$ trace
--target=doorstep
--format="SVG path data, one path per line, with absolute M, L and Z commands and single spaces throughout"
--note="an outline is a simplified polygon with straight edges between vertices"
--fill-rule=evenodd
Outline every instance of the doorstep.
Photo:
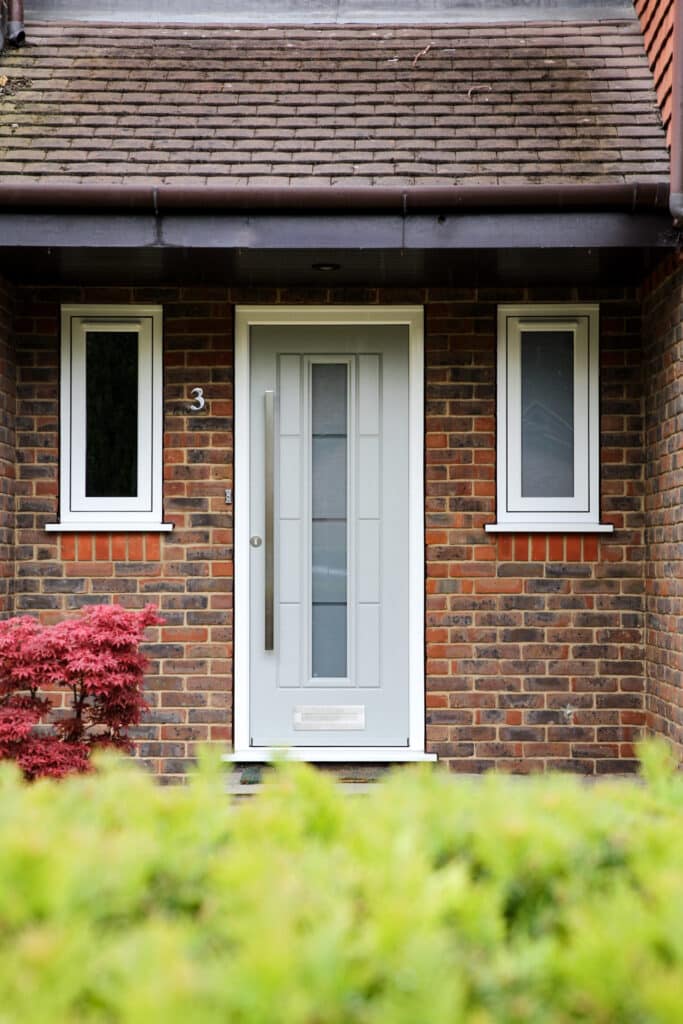
M 332 776 L 342 792 L 353 794 L 361 794 L 369 792 L 389 771 L 396 768 L 396 764 L 317 764 L 316 769 Z M 232 765 L 233 770 L 226 775 L 225 794 L 238 798 L 248 797 L 263 791 L 265 774 L 273 770 L 270 765 L 264 764 L 245 763 Z M 587 775 L 570 772 L 559 772 L 560 775 L 569 775 L 587 785 L 594 785 L 610 782 L 617 782 L 642 785 L 644 780 L 635 773 L 615 773 L 595 775 Z M 457 773 L 443 772 L 443 775 L 453 781 L 480 782 L 488 777 L 492 772 L 478 773 Z M 494 773 L 519 783 L 545 776 L 542 772 L 522 773 L 509 773 L 500 772 Z
M 371 789 L 394 765 L 388 764 L 333 764 L 316 766 L 318 770 L 332 777 L 342 791 L 352 793 L 363 793 Z M 249 763 L 234 765 L 232 771 L 226 776 L 226 794 L 239 797 L 250 796 L 262 790 L 264 777 L 272 768 L 268 765 Z

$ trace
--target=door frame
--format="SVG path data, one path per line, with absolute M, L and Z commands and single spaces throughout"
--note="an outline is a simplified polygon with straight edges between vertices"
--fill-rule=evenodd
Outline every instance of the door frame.
M 424 526 L 424 311 L 422 306 L 338 306 L 244 305 L 235 308 L 234 421 L 234 656 L 233 664 L 234 752 L 225 757 L 232 762 L 267 761 L 283 753 L 272 748 L 251 746 L 249 722 L 250 692 L 250 492 L 250 328 L 255 325 L 293 325 L 394 324 L 407 326 L 409 330 L 409 658 L 409 741 L 406 747 L 291 747 L 285 752 L 290 759 L 317 762 L 377 761 L 386 762 L 435 760 L 435 755 L 425 753 L 425 675 L 424 652 L 425 599 Z

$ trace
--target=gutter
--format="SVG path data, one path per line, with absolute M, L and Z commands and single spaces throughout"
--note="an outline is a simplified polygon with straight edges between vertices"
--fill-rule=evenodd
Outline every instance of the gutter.
M 671 167 L 669 208 L 676 227 L 683 227 L 683 0 L 674 0 L 674 24 L 672 61 L 673 65 L 673 75 L 671 105 Z
M 23 45 L 25 41 L 24 14 L 24 7 L 23 0 L 9 0 L 7 40 L 10 44 L 16 47 Z
M 415 211 L 454 212 L 465 210 L 510 212 L 522 210 L 532 212 L 617 211 L 631 213 L 668 209 L 669 189 L 667 183 L 518 185 L 368 187 L 305 186 L 279 187 L 257 186 L 214 186 L 99 184 L 0 183 L 0 208 L 6 212 L 33 211 L 94 211 L 116 213 L 136 211 L 158 215 L 171 212 L 261 211 L 282 212 L 350 211 L 393 212 L 404 216 Z

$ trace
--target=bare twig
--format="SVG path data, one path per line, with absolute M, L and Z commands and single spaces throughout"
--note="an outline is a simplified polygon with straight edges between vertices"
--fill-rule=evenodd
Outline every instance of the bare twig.
M 417 53 L 412 63 L 413 68 L 415 68 L 420 58 L 426 55 L 432 48 L 433 45 L 430 41 L 424 49 Z
M 467 94 L 467 98 L 471 100 L 474 93 L 481 91 L 487 92 L 491 92 L 492 88 L 490 84 L 473 84 L 468 90 Z

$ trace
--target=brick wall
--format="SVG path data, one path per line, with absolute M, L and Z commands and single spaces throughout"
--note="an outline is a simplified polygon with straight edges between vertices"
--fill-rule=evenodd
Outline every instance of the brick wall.
M 13 607 L 14 559 L 14 500 L 16 461 L 15 436 L 15 406 L 16 400 L 15 379 L 16 375 L 12 342 L 10 337 L 11 293 L 9 285 L 0 278 L 0 616 L 11 614 Z
M 631 292 L 421 291 L 362 290 L 78 289 L 21 288 L 18 295 L 19 451 L 17 611 L 34 611 L 50 621 L 87 603 L 114 599 L 132 608 L 154 600 L 168 621 L 148 647 L 153 660 L 148 686 L 151 711 L 142 733 L 141 755 L 152 770 L 171 780 L 183 771 L 198 740 L 230 741 L 232 696 L 232 515 L 222 496 L 232 477 L 232 307 L 235 302 L 283 302 L 426 303 L 427 677 L 428 745 L 457 771 L 478 771 L 494 765 L 518 772 L 558 766 L 585 772 L 632 768 L 632 739 L 643 723 L 643 479 L 642 395 L 639 305 Z M 495 303 L 525 301 L 600 301 L 603 342 L 603 512 L 618 530 L 610 537 L 485 535 L 482 525 L 495 515 Z M 45 535 L 42 524 L 57 517 L 58 313 L 60 302 L 146 302 L 163 304 L 165 328 L 165 518 L 177 524 L 171 535 Z M 209 409 L 193 417 L 184 410 L 193 386 L 203 386 Z
M 494 767 L 515 772 L 557 768 L 589 773 L 632 769 L 632 740 L 644 723 L 642 623 L 643 505 L 641 358 L 639 307 L 635 293 L 461 291 L 427 305 L 427 696 L 429 745 L 457 771 L 469 772 Z M 618 527 L 613 535 L 486 535 L 482 528 L 495 514 L 495 317 L 497 301 L 597 301 L 601 302 L 602 384 L 602 518 Z
M 151 770 L 169 779 L 184 772 L 196 741 L 231 741 L 232 597 L 232 516 L 223 499 L 232 474 L 232 312 L 225 290 L 131 289 L 24 289 L 19 290 L 16 326 L 19 390 L 19 492 L 17 512 L 17 612 L 36 612 L 48 622 L 87 604 L 115 601 L 134 609 L 155 602 L 166 621 L 147 648 L 152 660 L 146 696 L 152 708 L 140 733 L 140 754 Z M 59 304 L 64 302 L 162 303 L 164 307 L 165 392 L 164 517 L 176 525 L 172 534 L 46 534 L 43 523 L 57 519 L 58 473 L 58 364 Z M 193 386 L 203 387 L 207 410 L 194 416 L 187 412 Z
M 670 266 L 668 275 L 652 282 L 644 301 L 644 327 L 646 366 L 646 437 L 647 454 L 646 497 L 647 587 L 646 675 L 648 720 L 652 729 L 670 737 L 677 746 L 679 756 L 683 756 L 683 356 L 683 261 Z
M 653 73 L 655 87 L 664 125 L 667 130 L 667 139 L 670 144 L 670 129 L 672 90 L 673 22 L 674 4 L 682 0 L 635 0 L 635 7 L 639 17 L 643 33 L 644 43 L 650 67 Z

